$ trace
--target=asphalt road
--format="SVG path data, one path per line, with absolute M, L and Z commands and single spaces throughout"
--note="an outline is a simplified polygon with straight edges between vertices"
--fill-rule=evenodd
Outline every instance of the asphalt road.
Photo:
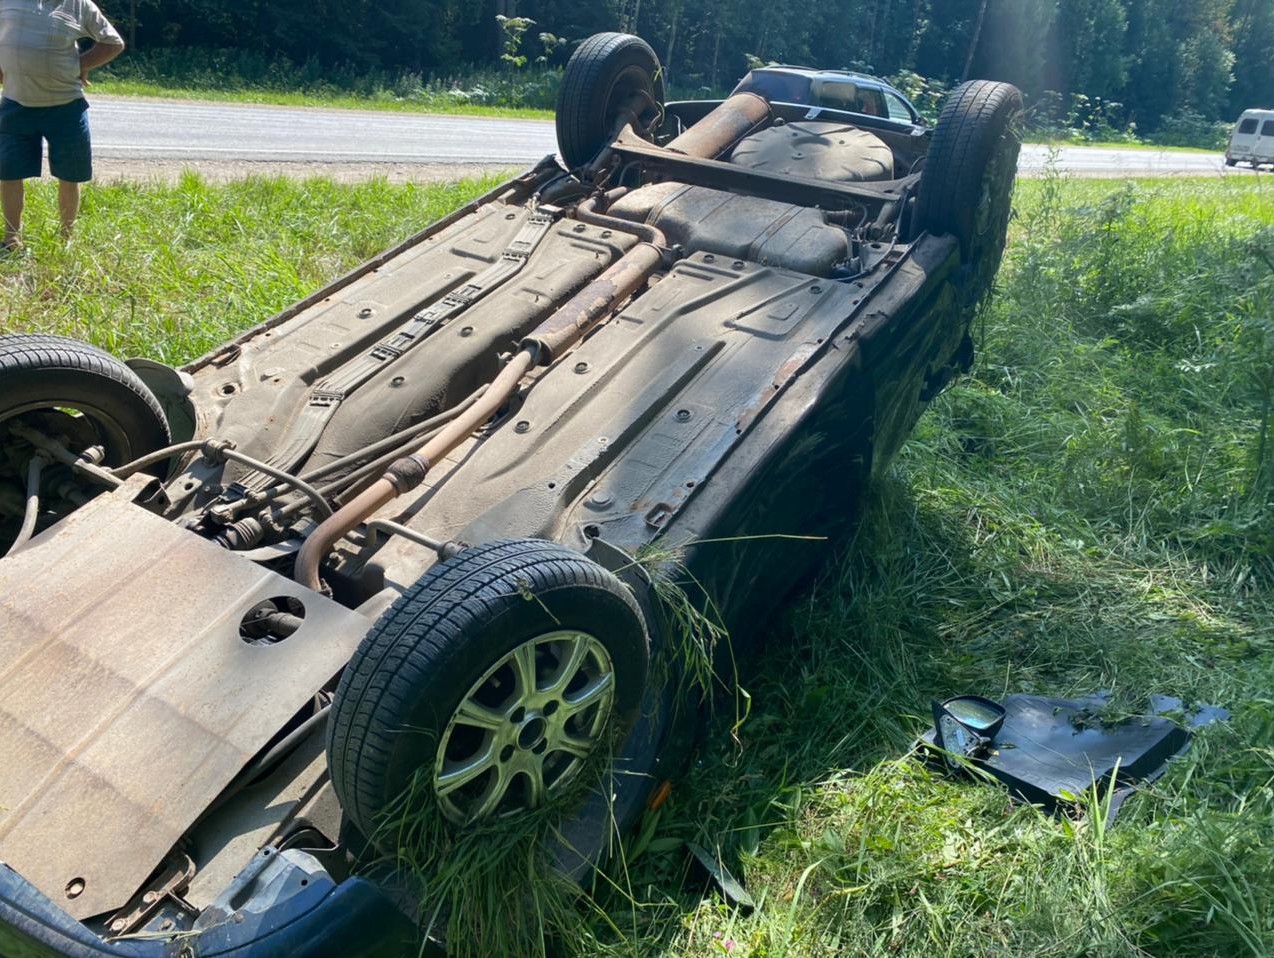
M 91 115 L 95 154 L 113 161 L 225 161 L 323 164 L 526 165 L 555 150 L 554 128 L 550 121 L 512 120 L 386 112 L 94 97 Z M 1225 169 L 1220 153 L 1066 147 L 1057 152 L 1059 169 L 1079 176 L 1144 176 L 1221 174 Z M 1026 173 L 1041 171 L 1047 161 L 1048 147 L 1028 144 L 1023 149 L 1020 167 Z
M 556 150 L 553 124 L 547 121 L 511 120 L 374 111 L 145 100 L 99 97 L 91 99 L 90 121 L 95 155 L 116 159 L 161 160 L 226 160 L 327 163 L 409 163 L 466 165 L 489 164 L 527 165 Z

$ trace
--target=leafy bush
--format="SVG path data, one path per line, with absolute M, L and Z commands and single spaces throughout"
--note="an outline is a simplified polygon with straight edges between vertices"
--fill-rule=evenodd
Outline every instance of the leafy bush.
M 1231 124 L 1209 120 L 1201 114 L 1191 110 L 1181 110 L 1163 119 L 1158 129 L 1148 138 L 1150 142 L 1161 145 L 1191 147 L 1220 151 L 1225 149 L 1231 132 Z
M 1137 142 L 1136 125 L 1125 118 L 1123 104 L 1118 102 L 1089 97 L 1081 93 L 1073 93 L 1068 98 L 1052 90 L 1046 91 L 1028 107 L 1028 132 L 1044 139 L 1077 142 Z
M 950 86 L 939 80 L 927 78 L 913 71 L 906 70 L 891 76 L 888 81 L 907 98 L 924 118 L 932 124 L 936 123 L 942 104 L 950 90 Z

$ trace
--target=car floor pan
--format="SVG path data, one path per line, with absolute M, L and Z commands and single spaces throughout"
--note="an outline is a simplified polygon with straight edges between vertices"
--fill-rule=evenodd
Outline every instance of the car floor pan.
M 0 800 L 0 858 L 80 920 L 123 906 L 197 818 L 247 764 L 341 669 L 370 625 L 367 619 L 149 513 L 130 501 L 143 479 L 88 504 L 0 565 Z M 251 644 L 240 637 L 239 623 L 246 612 L 264 599 L 294 596 L 305 606 L 300 630 L 277 643 Z

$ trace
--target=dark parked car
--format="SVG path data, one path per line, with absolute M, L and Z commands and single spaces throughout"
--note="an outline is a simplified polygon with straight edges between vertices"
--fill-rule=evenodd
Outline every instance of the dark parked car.
M 809 118 L 809 107 L 748 89 L 718 103 L 665 103 L 656 56 L 638 37 L 604 33 L 582 43 L 566 70 L 557 119 L 561 152 L 179 371 L 49 335 L 0 336 L 0 555 L 0 943 L 0 955 L 395 955 L 414 934 L 413 891 L 358 867 L 394 847 L 386 812 L 414 784 L 421 813 L 452 829 L 537 808 L 579 786 L 581 768 L 607 742 L 613 788 L 580 791 L 557 867 L 579 875 L 604 854 L 609 821 L 625 828 L 679 769 L 697 710 L 665 707 L 679 691 L 698 701 L 664 618 L 650 546 L 675 546 L 741 656 L 786 595 L 817 567 L 828 547 L 768 533 L 833 535 L 853 522 L 869 479 L 885 467 L 930 399 L 971 359 L 970 318 L 1001 260 L 1018 148 L 1019 92 L 1003 83 L 971 82 L 954 91 L 932 131 L 857 112 Z
M 798 66 L 775 65 L 751 70 L 733 92 L 752 92 L 763 96 L 772 103 L 808 105 L 813 116 L 829 111 L 882 118 L 907 126 L 924 127 L 924 122 L 914 107 L 901 92 L 882 79 L 850 71 L 816 69 Z

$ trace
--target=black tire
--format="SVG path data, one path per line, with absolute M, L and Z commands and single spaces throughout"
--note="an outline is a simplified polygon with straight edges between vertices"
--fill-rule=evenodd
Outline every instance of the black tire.
M 610 141 L 621 106 L 635 93 L 644 92 L 658 109 L 662 109 L 664 98 L 664 80 L 658 58 L 650 46 L 639 37 L 620 33 L 600 33 L 592 36 L 581 43 L 570 59 L 564 73 L 556 111 L 556 132 L 560 152 L 568 168 L 573 169 L 588 163 Z
M 9 431 L 16 422 L 43 432 L 69 430 L 78 446 L 101 444 L 105 451 L 104 466 L 120 465 L 170 444 L 169 427 L 158 400 L 135 373 L 113 356 L 84 343 L 56 335 L 0 335 L 0 483 L 26 485 L 22 474 L 33 450 L 28 443 Z M 10 530 L 10 517 L 0 517 L 0 555 L 6 550 L 17 527 Z M 101 487 L 84 485 L 85 493 L 100 491 Z M 53 508 L 54 517 L 66 513 L 67 503 L 61 510 Z M 68 416 L 65 410 L 75 410 L 80 416 Z
M 1011 206 L 1011 198 L 1020 146 L 1023 109 L 1022 93 L 1013 85 L 1000 82 L 977 80 L 964 83 L 950 94 L 940 114 L 921 177 L 916 214 L 917 230 L 953 235 L 958 241 L 966 264 L 978 259 L 977 272 L 993 277 L 1003 251 Z
M 571 629 L 589 634 L 603 645 L 613 664 L 612 714 L 625 724 L 633 718 L 643 693 L 649 652 L 644 621 L 632 593 L 610 572 L 569 548 L 542 540 L 512 540 L 474 547 L 432 568 L 388 609 L 362 642 L 340 679 L 332 707 L 327 748 L 332 784 L 343 807 L 359 831 L 376 843 L 385 812 L 403 797 L 421 769 L 430 770 L 428 801 L 443 812 L 444 808 L 431 786 L 440 744 L 460 706 L 494 666 L 535 638 Z
M 1229 167 L 1233 167 L 1237 165 L 1237 160 L 1227 157 L 1225 160 L 1225 165 Z

